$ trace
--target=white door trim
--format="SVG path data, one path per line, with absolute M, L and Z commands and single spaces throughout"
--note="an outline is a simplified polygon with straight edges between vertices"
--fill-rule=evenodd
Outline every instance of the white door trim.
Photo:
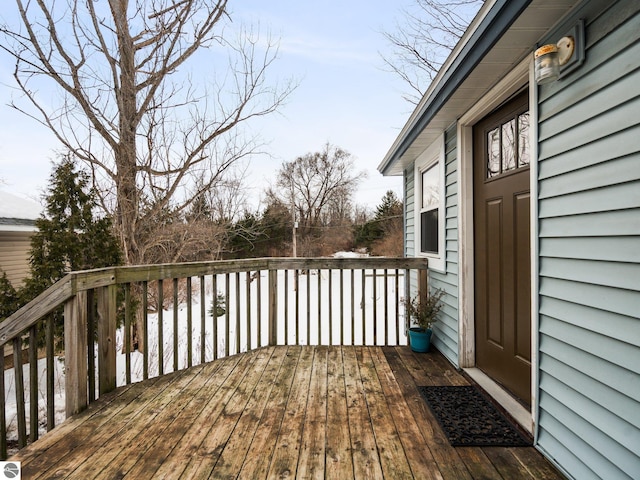
M 537 111 L 535 107 L 537 99 L 535 83 L 531 79 L 533 64 L 531 56 L 522 61 L 481 99 L 458 121 L 457 136 L 458 166 L 458 211 L 459 273 L 459 364 L 461 368 L 475 368 L 474 284 L 474 240 L 473 215 L 473 125 L 483 118 L 526 85 L 530 85 L 529 101 L 530 105 L 530 142 L 532 159 L 537 159 Z M 537 326 L 537 253 L 538 245 L 534 241 L 537 236 L 537 205 L 535 201 L 537 197 L 537 162 L 532 160 L 530 169 L 531 175 L 531 225 L 532 319 L 532 413 L 535 415 L 537 377 L 536 372 Z

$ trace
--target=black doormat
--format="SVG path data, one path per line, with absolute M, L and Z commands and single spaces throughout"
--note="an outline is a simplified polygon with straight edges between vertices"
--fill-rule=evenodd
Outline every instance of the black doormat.
M 504 415 L 473 386 L 419 386 L 418 389 L 431 409 L 452 446 L 528 446 L 532 444 Z

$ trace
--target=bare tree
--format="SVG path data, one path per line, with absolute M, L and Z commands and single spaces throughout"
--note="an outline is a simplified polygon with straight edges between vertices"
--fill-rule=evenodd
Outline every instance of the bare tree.
M 450 52 L 466 30 L 470 22 L 482 4 L 483 0 L 415 0 L 414 8 L 403 10 L 403 21 L 397 24 L 395 32 L 384 32 L 384 35 L 394 48 L 388 56 L 383 56 L 384 61 L 391 71 L 401 77 L 411 89 L 403 97 L 411 103 L 417 104 L 440 69 Z
M 290 162 L 285 162 L 278 173 L 276 181 L 276 190 L 271 189 L 267 194 L 288 206 L 303 230 L 307 233 L 312 229 L 325 226 L 337 219 L 336 214 L 341 219 L 346 216 L 345 210 L 351 203 L 351 199 L 360 180 L 366 176 L 364 172 L 354 172 L 354 162 L 350 153 L 337 147 L 327 143 L 320 152 L 309 153 Z
M 67 150 L 89 165 L 104 207 L 112 212 L 128 264 L 146 263 L 150 245 L 157 244 L 164 214 L 185 214 L 193 200 L 221 183 L 230 167 L 254 152 L 258 142 L 242 135 L 238 127 L 254 117 L 266 115 L 276 110 L 295 87 L 290 81 L 280 86 L 267 82 L 267 72 L 277 57 L 277 46 L 271 38 L 261 39 L 259 33 L 251 29 L 241 29 L 234 38 L 226 0 L 108 0 L 104 2 L 80 0 L 53 1 L 39 0 L 16 0 L 20 23 L 17 27 L 1 26 L 0 32 L 4 38 L 0 46 L 15 59 L 14 77 L 23 94 L 23 103 L 13 102 L 12 106 L 48 127 Z M 62 95 L 60 102 L 40 94 L 39 88 L 53 84 Z M 185 71 L 190 59 L 199 65 L 200 84 Z

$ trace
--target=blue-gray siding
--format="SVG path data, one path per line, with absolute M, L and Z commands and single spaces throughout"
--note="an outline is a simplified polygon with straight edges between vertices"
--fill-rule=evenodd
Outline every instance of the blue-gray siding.
M 458 235 L 457 209 L 458 202 L 457 187 L 456 126 L 454 125 L 445 132 L 445 249 L 446 255 L 445 272 L 429 271 L 429 284 L 432 289 L 443 289 L 446 293 L 443 298 L 444 305 L 439 321 L 434 328 L 433 343 L 455 366 L 459 366 L 458 353 Z M 416 255 L 414 207 L 415 195 L 414 170 L 413 166 L 405 171 L 405 216 L 406 220 L 405 231 L 405 256 L 412 256 Z M 415 277 L 411 279 L 414 290 L 417 281 Z
M 539 424 L 537 434 L 538 447 L 576 479 L 640 479 L 640 41 L 640 2 L 589 2 L 573 16 L 586 20 L 586 61 L 580 69 L 564 79 L 540 88 L 539 111 L 539 312 Z

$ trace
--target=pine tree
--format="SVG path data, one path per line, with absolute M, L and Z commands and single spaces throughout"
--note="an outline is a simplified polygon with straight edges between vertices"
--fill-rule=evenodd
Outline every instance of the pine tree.
M 402 225 L 403 204 L 397 197 L 393 191 L 389 190 L 383 197 L 380 204 L 376 207 L 376 211 L 373 219 L 356 228 L 355 237 L 356 246 L 365 246 L 370 250 L 375 242 L 379 242 L 384 238 L 396 232 Z
M 0 321 L 12 314 L 19 308 L 20 304 L 19 294 L 8 279 L 6 272 L 2 272 L 2 276 L 0 276 Z
M 96 197 L 89 184 L 89 176 L 81 170 L 77 170 L 73 160 L 69 157 L 64 157 L 60 163 L 56 165 L 49 181 L 48 193 L 44 197 L 46 204 L 44 215 L 36 220 L 37 232 L 32 236 L 30 258 L 30 271 L 23 288 L 19 291 L 21 303 L 26 304 L 49 287 L 62 278 L 69 272 L 118 265 L 122 263 L 122 257 L 117 239 L 112 232 L 110 217 L 95 217 Z M 59 341 L 62 335 L 63 319 L 60 311 L 54 314 L 56 335 Z

